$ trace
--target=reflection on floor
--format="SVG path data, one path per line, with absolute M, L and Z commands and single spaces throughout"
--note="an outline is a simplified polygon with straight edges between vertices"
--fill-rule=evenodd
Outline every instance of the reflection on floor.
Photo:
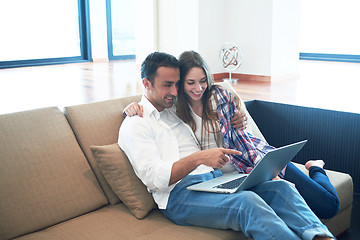
M 140 77 L 134 60 L 127 60 L 125 61 L 104 62 L 90 63 L 82 63 L 24 68 L 4 69 L 0 70 L 0 114 L 50 106 L 57 106 L 61 109 L 66 106 L 98 101 L 137 94 L 141 94 Z
M 286 103 L 305 106 L 350 112 L 360 113 L 360 96 L 359 92 L 360 86 L 360 63 L 348 63 L 309 61 L 300 61 L 299 66 L 299 76 L 291 79 L 275 81 L 270 83 L 252 82 L 238 82 L 234 86 L 244 100 L 258 99 Z
M 81 63 L 47 66 L 6 69 L 0 69 L 0 114 L 50 106 L 57 106 L 61 108 L 65 106 L 127 96 L 142 93 L 142 87 L 139 67 L 135 60 L 118 60 L 120 61 L 85 63 Z M 255 99 L 266 100 L 336 110 L 360 113 L 360 67 L 360 63 L 340 63 L 328 62 L 300 61 L 299 68 L 299 77 L 285 80 L 274 81 L 270 83 L 260 82 L 239 81 L 233 85 L 244 101 Z

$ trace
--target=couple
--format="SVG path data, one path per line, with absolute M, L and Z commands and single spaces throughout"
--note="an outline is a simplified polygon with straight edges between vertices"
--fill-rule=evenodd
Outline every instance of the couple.
M 206 193 L 186 190 L 187 186 L 216 177 L 222 174 L 221 170 L 213 170 L 224 168 L 250 171 L 262 153 L 269 147 L 265 142 L 253 141 L 252 136 L 241 130 L 235 131 L 241 133 L 240 137 L 249 138 L 244 144 L 241 151 L 219 148 L 219 146 L 233 147 L 233 141 L 220 135 L 232 129 L 229 120 L 236 108 L 235 95 L 211 84 L 211 78 L 204 62 L 196 52 L 186 52 L 181 55 L 179 61 L 169 54 L 156 52 L 149 55 L 142 64 L 141 73 L 146 91 L 140 103 L 143 108 L 143 117 L 125 118 L 120 130 L 119 145 L 126 153 L 137 175 L 148 188 L 162 213 L 174 222 L 181 225 L 193 225 L 223 229 L 242 230 L 246 236 L 256 239 L 333 239 L 332 235 L 308 207 L 295 188 L 285 181 L 268 181 L 253 188 L 249 191 L 243 191 L 233 194 Z M 172 107 L 178 95 L 177 104 L 187 103 L 176 109 Z M 225 116 L 218 117 L 222 111 Z

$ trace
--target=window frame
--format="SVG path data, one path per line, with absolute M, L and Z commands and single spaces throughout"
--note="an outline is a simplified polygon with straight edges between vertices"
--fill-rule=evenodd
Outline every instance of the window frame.
M 106 0 L 106 11 L 107 29 L 107 37 L 108 55 L 108 59 L 111 60 L 122 60 L 135 59 L 136 57 L 136 55 L 135 54 L 125 55 L 113 55 L 113 44 L 112 23 L 111 4 L 111 0 Z
M 360 55 L 339 54 L 319 53 L 308 53 L 300 52 L 299 57 L 300 60 L 307 60 L 322 61 L 326 61 L 345 62 L 349 62 L 360 63 Z

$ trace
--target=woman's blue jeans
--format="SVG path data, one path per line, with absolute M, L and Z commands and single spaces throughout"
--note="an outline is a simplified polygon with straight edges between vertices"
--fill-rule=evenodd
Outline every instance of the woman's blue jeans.
M 222 229 L 232 229 L 236 231 L 241 231 L 247 236 L 256 239 L 313 239 L 315 235 L 333 237 L 328 230 L 308 207 L 303 199 L 295 188 L 285 181 L 269 181 L 255 187 L 248 191 L 242 191 L 232 194 L 226 194 L 202 192 L 187 190 L 186 187 L 190 185 L 214 178 L 222 174 L 220 170 L 198 175 L 189 175 L 182 180 L 172 191 L 169 198 L 167 209 L 161 210 L 164 215 L 175 223 L 181 225 L 191 225 Z
M 336 190 L 330 182 L 325 170 L 319 167 L 311 167 L 309 170 L 309 177 L 305 174 L 293 164 L 289 163 L 286 169 L 284 179 L 293 183 L 301 195 L 312 210 L 318 217 L 323 219 L 330 218 L 336 215 L 340 207 L 339 199 Z

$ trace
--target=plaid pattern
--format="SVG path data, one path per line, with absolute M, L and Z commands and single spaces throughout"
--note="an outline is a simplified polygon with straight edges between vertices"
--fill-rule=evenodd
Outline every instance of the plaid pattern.
M 219 119 L 220 131 L 223 138 L 224 148 L 231 149 L 236 149 L 242 152 L 242 155 L 230 155 L 230 161 L 233 166 L 240 172 L 245 173 L 249 173 L 256 165 L 261 158 L 270 150 L 275 149 L 275 147 L 271 146 L 266 142 L 254 136 L 246 131 L 240 130 L 236 130 L 230 123 L 232 116 L 233 118 L 234 113 L 240 111 L 237 108 L 235 96 L 232 92 L 216 86 L 215 90 L 217 102 L 217 112 Z M 279 174 L 283 177 L 285 169 Z

